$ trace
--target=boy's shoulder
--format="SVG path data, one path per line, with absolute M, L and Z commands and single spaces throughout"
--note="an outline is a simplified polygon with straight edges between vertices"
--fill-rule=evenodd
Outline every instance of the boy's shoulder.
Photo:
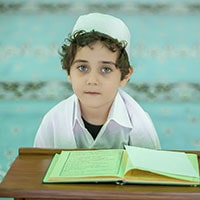
M 73 94 L 72 96 L 68 97 L 69 98 L 63 100 L 58 103 L 53 107 L 51 108 L 47 114 L 49 115 L 54 114 L 54 116 L 57 112 L 57 114 L 61 114 L 66 112 L 70 112 L 70 110 L 72 110 L 74 106 L 74 104 L 76 100 L 76 96 Z
M 137 118 L 140 113 L 141 117 L 142 115 L 146 115 L 146 113 L 137 101 L 131 96 L 126 92 L 122 90 L 120 90 L 119 93 L 127 109 L 127 111 L 131 117 L 138 119 Z
M 139 106 L 138 102 L 130 95 L 125 91 L 121 89 L 119 90 L 119 94 L 123 100 L 125 104 L 131 105 L 129 104 L 133 105 L 131 106 L 135 105 Z

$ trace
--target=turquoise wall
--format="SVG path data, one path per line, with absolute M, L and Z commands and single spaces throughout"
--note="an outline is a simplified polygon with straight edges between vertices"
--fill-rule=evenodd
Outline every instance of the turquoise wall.
M 155 124 L 163 149 L 200 150 L 200 138 L 199 134 L 200 126 L 200 13 L 200 4 L 199 0 L 187 1 L 152 1 L 148 0 L 122 1 L 118 0 L 112 1 L 64 1 L 59 0 L 55 1 L 5 0 L 0 0 L 0 125 L 0 181 L 2 180 L 18 152 L 18 147 L 32 147 L 34 137 L 43 115 L 54 105 L 71 94 L 71 88 L 67 81 L 65 73 L 61 68 L 60 62 L 57 50 L 71 29 L 75 21 L 80 14 L 97 11 L 112 14 L 120 17 L 125 20 L 130 28 L 132 39 L 131 47 L 132 51 L 131 62 L 135 67 L 135 72 L 128 85 L 125 89 L 136 99 L 151 116 Z

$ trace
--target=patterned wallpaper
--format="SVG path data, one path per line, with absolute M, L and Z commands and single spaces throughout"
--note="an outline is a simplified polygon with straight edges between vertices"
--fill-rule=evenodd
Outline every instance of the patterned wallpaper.
M 196 0 L 189 1 L 185 0 L 170 0 L 166 1 L 136 0 L 95 1 L 89 0 L 46 0 L 42 1 L 36 0 L 0 0 L 0 7 L 0 125 L 0 181 L 2 180 L 18 152 L 18 147 L 32 146 L 34 137 L 42 117 L 53 105 L 72 94 L 71 86 L 67 81 L 65 73 L 61 68 L 59 57 L 57 51 L 64 39 L 70 31 L 75 21 L 80 14 L 97 11 L 112 14 L 120 17 L 126 21 L 132 34 L 131 53 L 131 62 L 135 69 L 133 76 L 125 89 L 149 112 L 155 124 L 163 149 L 186 149 L 200 150 L 200 139 L 199 135 L 200 125 L 200 31 L 200 2 Z
M 124 89 L 125 90 L 138 101 L 156 101 L 163 102 L 167 101 L 174 102 L 200 102 L 200 84 L 191 82 L 187 83 L 183 82 L 179 83 L 154 83 L 148 84 L 147 82 L 141 83 L 135 83 L 134 81 L 130 81 Z M 70 96 L 73 92 L 70 84 L 65 81 L 39 81 L 35 82 L 0 82 L 0 100 L 30 100 L 32 99 L 37 100 L 49 100 L 47 99 L 56 100 L 61 100 Z

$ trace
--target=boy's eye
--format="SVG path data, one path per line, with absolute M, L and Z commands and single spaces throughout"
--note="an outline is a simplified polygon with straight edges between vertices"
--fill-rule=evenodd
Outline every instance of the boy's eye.
M 78 68 L 81 72 L 85 72 L 89 70 L 88 69 L 87 66 L 83 65 L 79 66 Z
M 104 73 L 108 73 L 112 71 L 111 68 L 107 67 L 103 67 L 101 71 Z

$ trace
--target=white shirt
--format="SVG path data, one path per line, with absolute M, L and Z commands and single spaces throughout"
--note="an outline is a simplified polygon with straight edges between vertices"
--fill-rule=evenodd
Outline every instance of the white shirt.
M 34 147 L 51 148 L 63 148 L 67 149 L 74 148 L 124 148 L 124 145 L 132 145 L 136 146 L 156 149 L 160 149 L 160 145 L 158 137 L 155 129 L 151 120 L 149 116 L 138 104 L 135 100 L 126 93 L 120 90 L 117 95 L 110 110 L 108 118 L 106 122 L 101 129 L 95 140 L 84 126 L 83 119 L 82 121 L 78 98 L 75 94 L 63 101 L 58 104 L 49 111 L 44 117 L 36 135 L 34 143 Z

